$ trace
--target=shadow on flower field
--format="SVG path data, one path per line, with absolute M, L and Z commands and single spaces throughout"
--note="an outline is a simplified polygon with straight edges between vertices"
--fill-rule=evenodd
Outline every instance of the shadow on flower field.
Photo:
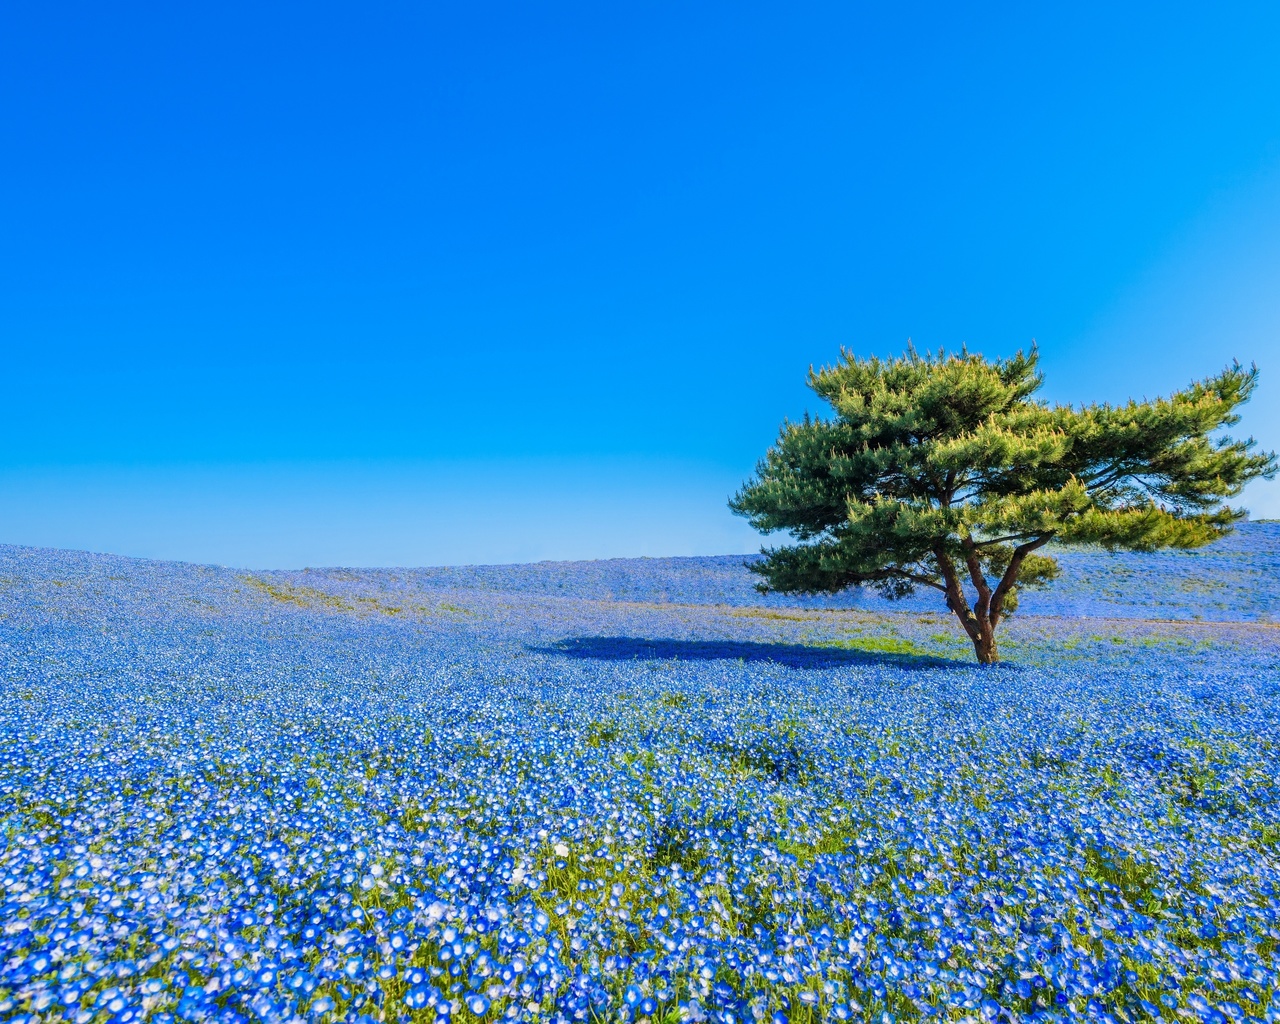
M 808 669 L 853 665 L 890 665 L 898 669 L 956 669 L 958 662 L 929 654 L 891 651 L 873 651 L 783 643 L 724 640 L 690 640 L 617 636 L 570 637 L 537 652 L 585 659 L 619 661 L 654 661 L 675 660 L 698 661 L 729 660 L 749 662 L 770 662 L 795 668 Z

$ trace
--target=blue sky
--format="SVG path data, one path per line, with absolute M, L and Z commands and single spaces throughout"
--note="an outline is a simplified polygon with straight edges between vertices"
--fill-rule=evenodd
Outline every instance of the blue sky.
M 848 347 L 863 354 L 962 344 L 994 356 L 1038 340 L 1052 400 L 1113 400 L 1168 392 L 1237 358 L 1260 363 L 1264 382 L 1240 429 L 1280 449 L 1280 13 L 1275 4 L 1022 6 L 659 4 L 101 5 L 12 2 L 0 16 L 0 338 L 9 387 L 0 409 L 0 540 L 243 565 L 407 564 L 752 551 L 759 539 L 723 506 L 787 417 L 817 409 L 803 384 L 805 370 Z M 1260 483 L 1247 494 L 1254 515 L 1280 516 L 1280 485 Z

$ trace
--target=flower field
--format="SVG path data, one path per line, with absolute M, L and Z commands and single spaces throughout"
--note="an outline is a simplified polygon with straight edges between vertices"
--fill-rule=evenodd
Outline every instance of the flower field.
M 924 598 L 899 607 L 863 599 L 808 604 L 756 597 L 740 559 L 643 560 L 474 569 L 257 573 L 34 549 L 0 548 L 0 1018 L 12 1021 L 359 1021 L 1280 1020 L 1280 628 L 1280 526 L 1251 525 L 1216 550 L 1158 557 L 1071 555 L 1061 589 L 1027 596 L 1000 643 L 1007 665 L 980 670 L 953 620 Z

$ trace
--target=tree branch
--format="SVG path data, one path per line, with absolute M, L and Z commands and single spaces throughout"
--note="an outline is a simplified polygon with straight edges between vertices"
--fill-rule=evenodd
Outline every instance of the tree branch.
M 1021 533 L 1010 535 L 986 540 L 974 542 L 974 546 L 979 549 L 998 544 L 1005 543 L 1027 537 L 1027 533 Z
M 972 581 L 978 594 L 978 600 L 974 608 L 974 612 L 980 620 L 987 618 L 992 598 L 992 593 L 981 567 L 977 548 L 971 537 L 965 536 L 960 539 L 964 551 L 966 564 Z
M 1004 574 L 993 595 L 989 613 L 993 629 L 1001 619 L 1004 600 L 1016 584 L 1018 573 L 1026 556 L 1049 541 L 1054 534 L 1049 533 L 1016 547 Z
M 970 638 L 976 642 L 979 636 L 979 627 L 977 619 L 968 605 L 953 562 L 940 543 L 934 551 L 939 570 L 946 584 L 945 591 L 949 608 L 956 614 Z
M 871 573 L 861 574 L 855 574 L 858 578 L 858 582 L 875 582 L 897 578 L 905 579 L 917 584 L 930 587 L 946 593 L 947 589 L 944 585 L 929 577 L 899 569 L 883 569 Z
M 903 577 L 918 584 L 931 587 L 945 593 L 946 589 L 945 585 L 938 583 L 937 581 L 924 576 L 904 572 L 899 574 Z

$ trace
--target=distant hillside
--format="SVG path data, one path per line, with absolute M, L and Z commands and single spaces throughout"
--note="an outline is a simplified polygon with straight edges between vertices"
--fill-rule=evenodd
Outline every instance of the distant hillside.
M 1138 554 L 1076 549 L 1058 550 L 1064 573 L 1049 589 L 1024 595 L 1021 610 L 1029 614 L 1223 620 L 1257 620 L 1280 615 L 1280 523 L 1250 523 L 1211 547 L 1193 551 Z M 798 598 L 781 595 L 762 596 L 753 589 L 758 578 L 743 567 L 758 556 L 736 556 L 649 558 L 402 570 L 326 570 L 284 574 L 291 578 L 324 576 L 336 582 L 357 577 L 391 586 L 436 589 L 507 591 L 544 595 L 664 603 L 897 608 L 901 610 L 943 610 L 940 597 L 931 591 L 892 605 L 871 592 L 851 592 L 832 598 Z
M 753 588 L 757 578 L 744 567 L 757 556 L 732 556 L 617 559 L 488 566 L 372 569 L 319 569 L 253 572 L 254 579 L 353 597 L 410 596 L 414 593 L 482 592 L 654 603 L 847 607 L 943 612 L 940 598 L 931 591 L 891 605 L 872 593 L 850 592 L 830 599 L 759 595 Z M 1255 621 L 1280 618 L 1280 523 L 1250 523 L 1215 545 L 1200 550 L 1143 555 L 1078 549 L 1059 551 L 1064 575 L 1046 591 L 1026 593 L 1020 611 L 1034 615 Z M 4 586 L 35 578 L 75 580 L 94 592 L 107 593 L 115 582 L 139 582 L 139 577 L 164 573 L 174 594 L 173 577 L 186 577 L 191 595 L 241 585 L 247 574 L 238 570 L 82 553 L 0 545 L 0 601 Z

